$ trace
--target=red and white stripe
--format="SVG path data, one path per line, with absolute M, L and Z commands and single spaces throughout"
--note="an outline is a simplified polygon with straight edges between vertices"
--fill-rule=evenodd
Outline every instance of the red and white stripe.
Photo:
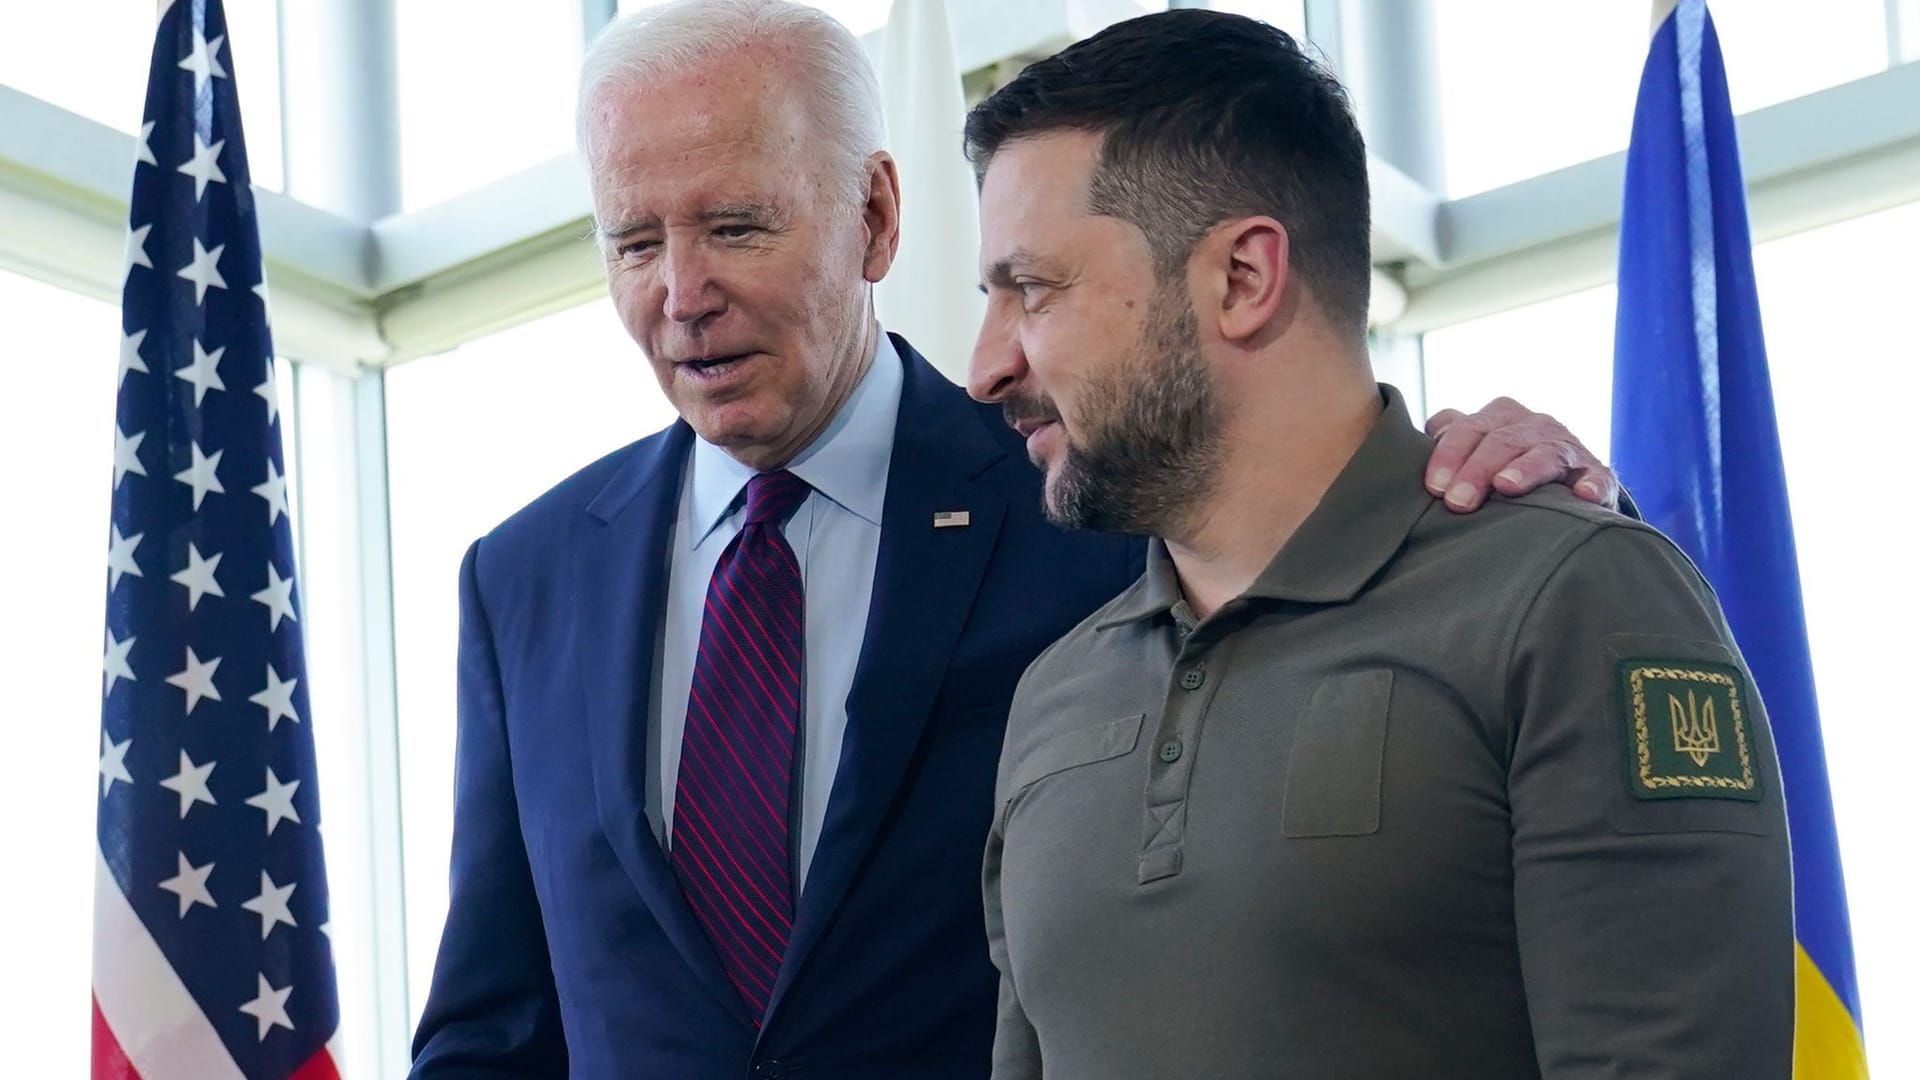
M 127 900 L 97 847 L 93 951 L 93 1080 L 243 1080 L 243 1074 L 214 1029 Z M 338 1080 L 330 1046 L 296 1071 L 293 1080 Z

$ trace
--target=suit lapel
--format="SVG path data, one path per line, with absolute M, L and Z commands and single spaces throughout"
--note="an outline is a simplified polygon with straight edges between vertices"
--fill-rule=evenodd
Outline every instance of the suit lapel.
M 840 905 L 858 868 L 865 862 L 912 759 L 947 666 L 988 563 L 1006 509 L 1004 497 L 973 480 L 1005 455 L 962 394 L 896 335 L 893 340 L 905 363 L 905 377 L 882 517 L 882 531 L 868 620 L 849 698 L 845 742 L 821 836 L 798 906 L 784 963 L 772 994 L 769 1015 L 774 1013 Z M 965 510 L 971 519 L 965 527 L 934 528 L 935 513 Z
M 589 720 L 593 780 L 599 819 L 617 858 L 665 934 L 718 998 L 744 1019 L 749 1019 L 742 999 L 726 981 L 711 944 L 690 910 L 646 816 L 647 734 L 656 641 L 664 609 L 682 476 L 692 441 L 691 429 L 679 422 L 622 468 L 586 509 L 594 520 L 573 570 L 578 609 L 578 647 L 574 650 Z

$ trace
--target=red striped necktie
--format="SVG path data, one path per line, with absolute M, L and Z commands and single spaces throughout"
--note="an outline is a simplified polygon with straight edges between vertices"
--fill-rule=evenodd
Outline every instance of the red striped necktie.
M 780 529 L 812 489 L 786 470 L 755 475 L 747 485 L 745 524 L 720 555 L 710 582 L 695 663 L 679 767 L 669 859 L 695 915 L 715 947 L 726 974 L 758 1019 L 764 1015 L 790 935 L 794 896 L 789 826 L 801 714 L 804 596 L 798 561 Z

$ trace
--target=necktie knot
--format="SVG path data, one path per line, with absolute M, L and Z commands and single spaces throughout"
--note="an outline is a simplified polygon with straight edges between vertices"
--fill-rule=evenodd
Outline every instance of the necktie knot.
M 786 470 L 757 474 L 747 482 L 745 525 L 768 524 L 780 526 L 791 516 L 812 490 L 808 483 Z

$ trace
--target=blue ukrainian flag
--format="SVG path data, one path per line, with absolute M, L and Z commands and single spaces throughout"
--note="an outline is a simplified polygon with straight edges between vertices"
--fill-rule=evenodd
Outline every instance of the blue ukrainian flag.
M 1761 328 L 1735 128 L 1718 40 L 1704 0 L 1678 0 L 1654 33 L 1640 85 L 1628 158 L 1620 244 L 1612 441 L 1617 468 L 1647 520 L 1674 538 L 1712 582 L 1770 714 L 1783 776 L 1792 847 L 1797 936 L 1795 1075 L 1798 1080 L 1867 1077 L 1845 891 L 1817 710 L 1786 486 Z

